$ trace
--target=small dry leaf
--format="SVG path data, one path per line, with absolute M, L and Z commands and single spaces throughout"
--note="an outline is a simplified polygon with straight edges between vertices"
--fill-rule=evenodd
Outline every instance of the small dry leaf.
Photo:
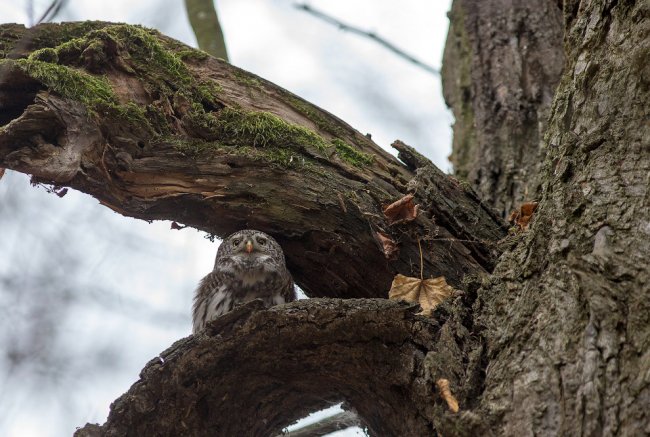
M 375 235 L 381 246 L 384 254 L 387 259 L 392 260 L 396 259 L 399 253 L 399 248 L 394 240 L 388 235 L 380 231 L 376 231 Z
M 5 172 L 5 168 L 1 168 L 0 166 L 0 179 L 4 176 Z
M 459 406 L 458 402 L 451 392 L 449 385 L 449 380 L 441 378 L 436 381 L 437 386 L 441 396 L 446 402 L 449 408 L 453 413 L 457 413 L 459 410 Z
M 532 218 L 534 212 L 538 206 L 538 202 L 527 202 L 522 204 L 519 210 L 512 211 L 508 218 L 508 221 L 513 224 L 519 226 L 520 229 L 525 230 L 528 228 L 529 223 Z
M 453 288 L 447 284 L 445 278 L 441 277 L 429 279 L 421 279 L 398 274 L 394 277 L 389 294 L 389 299 L 396 300 L 403 300 L 409 302 L 419 303 L 422 308 L 421 315 L 430 315 L 435 308 L 447 298 L 453 294 Z
M 417 217 L 419 205 L 415 205 L 413 201 L 414 197 L 411 193 L 384 208 L 382 213 L 387 217 L 390 224 L 405 223 L 413 220 Z

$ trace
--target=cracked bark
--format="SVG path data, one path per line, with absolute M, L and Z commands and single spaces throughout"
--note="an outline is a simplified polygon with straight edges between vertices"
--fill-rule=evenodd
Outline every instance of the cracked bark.
M 646 2 L 600 2 L 564 2 L 566 67 L 551 107 L 539 165 L 525 168 L 539 184 L 539 207 L 528 231 L 500 240 L 501 254 L 490 277 L 483 274 L 494 261 L 489 243 L 458 247 L 467 259 L 482 267 L 463 277 L 463 294 L 442 304 L 429 319 L 414 315 L 416 308 L 380 299 L 317 299 L 260 310 L 253 302 L 220 319 L 199 335 L 181 340 L 145 367 L 138 382 L 114 404 L 106 425 L 86 425 L 77 435 L 272 435 L 309 410 L 345 400 L 375 435 L 643 435 L 650 432 L 647 406 L 650 401 L 650 274 L 647 261 L 650 250 L 648 93 L 649 13 Z M 116 156 L 124 133 L 94 127 L 83 139 L 99 135 L 111 145 L 103 161 L 67 129 L 65 114 L 87 114 L 80 107 L 20 74 L 10 74 L 12 81 L 32 93 L 3 113 L 4 126 L 0 132 L 0 165 L 23 170 L 44 168 L 37 177 L 90 192 L 115 208 L 142 218 L 172 218 L 219 234 L 247 222 L 278 235 L 285 225 L 290 232 L 282 243 L 295 255 L 301 247 L 314 248 L 313 233 L 300 233 L 293 214 L 280 221 L 267 210 L 242 219 L 244 200 L 236 196 L 221 201 L 221 226 L 196 198 L 207 189 L 188 190 L 197 177 L 185 178 L 183 172 L 207 174 L 209 188 L 243 175 L 247 166 L 270 181 L 279 176 L 258 161 L 239 156 L 225 160 L 223 152 L 189 165 L 174 147 L 158 144 L 145 147 L 145 155 Z M 381 221 L 380 204 L 413 190 L 426 212 L 423 216 L 460 241 L 471 221 L 461 214 L 440 216 L 432 205 L 443 192 L 457 193 L 500 232 L 500 221 L 458 181 L 438 174 L 411 149 L 398 144 L 405 167 L 382 152 L 335 119 L 336 130 L 314 117 L 315 107 L 299 113 L 279 101 L 288 96 L 267 83 L 231 79 L 232 67 L 218 66 L 227 95 L 251 109 L 270 101 L 264 108 L 332 139 L 331 131 L 363 152 L 377 155 L 369 167 L 350 166 L 333 153 L 325 161 L 312 151 L 298 148 L 298 153 L 376 194 L 362 200 L 378 218 L 371 224 L 401 236 L 402 258 L 427 225 L 420 221 L 394 229 Z M 345 262 L 388 278 L 408 257 L 388 264 L 366 230 L 364 261 L 337 247 L 327 254 L 333 272 L 345 271 Z M 334 282 L 328 273 L 310 276 L 294 261 L 303 282 L 314 296 L 383 296 L 375 281 L 369 285 L 349 280 L 346 286 L 327 291 Z M 452 415 L 434 390 L 437 378 L 448 378 L 462 412 Z M 157 154 L 166 157 L 165 178 L 146 181 L 146 164 Z M 482 9 L 480 23 L 502 29 L 501 8 L 492 14 Z M 75 148 L 82 148 L 83 174 L 55 170 L 74 168 Z M 467 46 L 466 56 L 489 56 L 489 44 Z M 310 214 L 327 214 L 327 205 L 342 210 L 337 194 Z M 45 120 L 51 120 L 39 139 L 26 136 Z M 309 182 L 310 176 L 285 167 L 282 174 Z M 193 66 L 202 71 L 218 67 L 209 58 Z M 476 116 L 487 120 L 497 108 L 487 105 Z M 327 229 L 331 237 L 350 230 L 340 224 Z M 320 215 L 319 227 L 337 220 L 333 215 Z M 508 65 L 502 52 L 495 51 L 493 61 Z M 440 270 L 428 258 L 427 275 Z M 463 133 L 482 126 L 459 125 Z M 229 202 L 241 209 L 234 212 L 222 206 Z M 506 27 L 503 37 L 521 30 Z M 126 173 L 141 174 L 135 182 Z M 169 178 L 183 183 L 162 184 Z M 141 203 L 155 192 L 154 201 Z M 343 198 L 349 212 L 353 203 Z

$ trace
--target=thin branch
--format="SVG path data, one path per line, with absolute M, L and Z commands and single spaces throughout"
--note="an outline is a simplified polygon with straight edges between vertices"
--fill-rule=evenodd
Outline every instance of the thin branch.
M 348 24 L 344 23 L 337 19 L 320 11 L 315 9 L 307 4 L 303 3 L 294 5 L 297 9 L 301 9 L 322 20 L 337 27 L 341 30 L 350 32 L 370 39 L 383 46 L 398 56 L 412 63 L 430 73 L 439 76 L 440 70 L 427 64 L 410 55 L 387 40 L 371 31 L 367 31 Z
M 36 24 L 38 24 L 51 21 L 58 15 L 61 10 L 66 4 L 68 0 L 53 0 L 52 2 L 43 14 Z

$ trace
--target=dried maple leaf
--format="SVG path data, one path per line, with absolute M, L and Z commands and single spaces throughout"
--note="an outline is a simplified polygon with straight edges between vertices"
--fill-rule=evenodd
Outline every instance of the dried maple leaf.
M 415 205 L 413 201 L 414 197 L 411 193 L 384 208 L 382 213 L 387 217 L 390 224 L 394 224 L 408 222 L 413 220 L 417 217 L 419 205 Z
M 421 279 L 398 274 L 394 277 L 389 294 L 389 299 L 396 300 L 403 300 L 410 302 L 419 303 L 422 308 L 421 314 L 426 315 L 430 315 L 433 310 L 436 307 L 453 293 L 453 288 L 447 284 L 445 278 L 441 277 L 429 279 Z
M 458 402 L 451 392 L 449 385 L 449 380 L 441 378 L 436 381 L 437 386 L 441 396 L 446 402 L 449 408 L 453 413 L 457 413 L 459 410 L 459 406 Z
M 519 210 L 512 211 L 508 218 L 509 222 L 518 226 L 523 230 L 527 229 L 534 212 L 538 206 L 538 202 L 527 202 L 522 204 Z
M 399 253 L 399 249 L 396 242 L 388 235 L 380 231 L 376 231 L 375 235 L 381 246 L 384 254 L 387 259 L 392 260 L 396 259 Z

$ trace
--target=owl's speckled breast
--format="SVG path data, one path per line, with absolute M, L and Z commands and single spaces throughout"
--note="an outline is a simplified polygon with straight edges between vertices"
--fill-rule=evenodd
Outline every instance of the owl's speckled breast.
M 209 321 L 232 310 L 235 305 L 261 298 L 267 306 L 282 304 L 295 300 L 292 278 L 286 268 L 284 256 L 280 247 L 274 239 L 263 232 L 252 230 L 244 230 L 235 233 L 224 240 L 218 250 L 214 270 L 203 279 L 196 291 L 193 310 L 193 333 L 198 332 Z

